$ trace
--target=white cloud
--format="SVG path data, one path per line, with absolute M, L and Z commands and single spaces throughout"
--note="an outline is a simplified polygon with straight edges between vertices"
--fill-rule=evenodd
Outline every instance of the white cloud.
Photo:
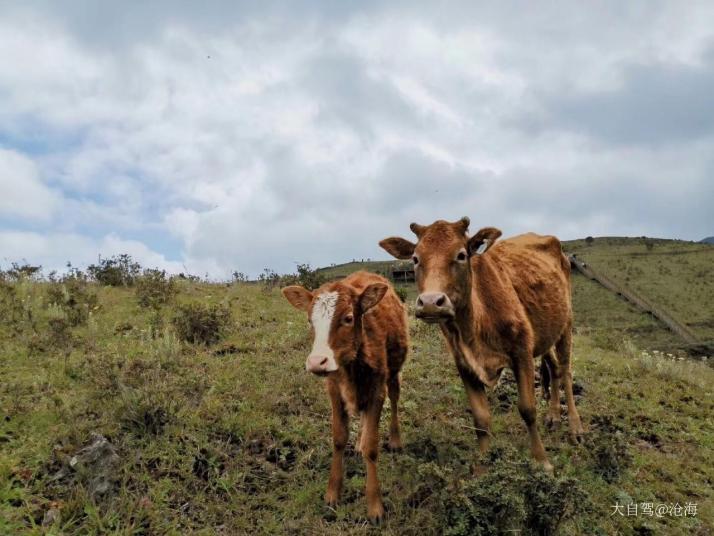
M 46 258 L 96 259 L 96 254 L 130 252 L 149 265 L 223 276 L 235 269 L 255 274 L 265 267 L 289 271 L 294 261 L 318 264 L 382 255 L 376 244 L 385 234 L 406 233 L 408 222 L 470 215 L 474 225 L 498 225 L 507 233 L 537 230 L 572 238 L 584 235 L 638 233 L 697 238 L 714 233 L 712 216 L 700 210 L 713 193 L 707 181 L 714 169 L 714 127 L 700 97 L 674 107 L 667 82 L 686 72 L 694 95 L 707 95 L 713 78 L 711 8 L 703 3 L 685 10 L 678 3 L 541 6 L 536 12 L 514 15 L 514 5 L 455 4 L 450 6 L 422 4 L 266 8 L 228 3 L 214 11 L 156 1 L 131 12 L 108 6 L 78 15 L 79 4 L 58 8 L 51 3 L 9 8 L 0 23 L 0 49 L 12 51 L 0 66 L 0 139 L 9 138 L 12 155 L 39 137 L 41 147 L 14 164 L 26 178 L 28 203 L 14 202 L 15 190 L 0 200 L 0 211 L 33 224 L 26 252 L 8 249 L 18 256 L 42 255 L 42 249 L 29 247 L 44 236 L 72 236 L 69 248 Z M 672 199 L 671 217 L 663 219 L 659 211 Z M 26 227 L 5 223 L 6 233 L 19 233 Z M 163 244 L 167 251 L 155 252 L 145 244 Z M 686 130 L 687 145 L 673 139 Z M 662 86 L 645 92 L 648 79 Z M 4 195 L 6 170 L 0 167 Z
M 41 181 L 37 167 L 32 160 L 16 151 L 0 148 L 0 218 L 18 218 L 43 222 L 49 221 L 59 206 L 61 197 Z

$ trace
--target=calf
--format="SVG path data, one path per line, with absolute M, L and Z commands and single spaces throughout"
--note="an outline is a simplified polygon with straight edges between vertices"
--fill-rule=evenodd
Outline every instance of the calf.
M 378 521 L 384 514 L 376 467 L 379 448 L 379 420 L 387 391 L 391 402 L 391 415 L 389 447 L 395 450 L 401 448 L 401 444 L 397 407 L 400 391 L 400 370 L 406 358 L 408 347 L 408 332 L 405 308 L 387 280 L 377 275 L 364 272 L 358 272 L 339 281 L 326 284 L 311 292 L 299 286 L 288 286 L 281 291 L 293 306 L 307 313 L 313 337 L 313 346 L 306 362 L 306 369 L 314 374 L 326 377 L 326 387 L 331 401 L 333 449 L 330 476 L 325 499 L 329 505 L 335 505 L 339 498 L 343 479 L 343 455 L 349 434 L 348 415 L 361 416 L 361 431 L 358 449 L 365 460 L 367 473 L 366 494 L 369 518 Z
M 419 240 L 416 244 L 398 237 L 384 239 L 379 244 L 398 259 L 413 259 L 419 294 L 416 305 L 416 316 L 425 321 L 438 323 L 454 358 L 466 390 L 475 422 L 480 450 L 484 452 L 489 446 L 490 411 L 484 388 L 495 384 L 504 368 L 508 366 L 514 371 L 519 393 L 518 408 L 528 430 L 532 455 L 547 470 L 552 470 L 537 429 L 533 358 L 543 354 L 550 385 L 551 405 L 547 421 L 554 423 L 560 420 L 559 387 L 562 379 L 567 401 L 571 437 L 577 441 L 584 431 L 573 398 L 571 365 L 572 311 L 570 289 L 570 265 L 557 238 L 529 233 L 496 243 L 502 231 L 491 227 L 483 228 L 470 238 L 468 234 L 469 218 L 452 223 L 440 220 L 428 226 L 412 223 L 411 228 Z

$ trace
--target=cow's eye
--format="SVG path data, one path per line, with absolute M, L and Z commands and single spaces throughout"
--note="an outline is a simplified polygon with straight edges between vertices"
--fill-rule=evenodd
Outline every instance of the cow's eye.
M 456 260 L 459 261 L 465 261 L 467 258 L 467 256 L 465 252 L 464 251 L 460 251 L 457 255 Z
M 343 317 L 343 323 L 347 325 L 352 324 L 353 320 L 353 316 L 352 314 L 348 314 Z
M 414 264 L 417 265 L 419 262 L 419 260 L 417 256 L 413 256 L 413 258 L 412 259 Z

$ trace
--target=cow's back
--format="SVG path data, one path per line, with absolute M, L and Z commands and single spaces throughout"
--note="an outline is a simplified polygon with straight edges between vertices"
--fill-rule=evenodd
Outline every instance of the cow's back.
M 555 237 L 528 233 L 504 240 L 495 244 L 488 253 L 491 258 L 509 278 L 514 290 L 523 306 L 533 329 L 535 338 L 535 354 L 541 354 L 548 350 L 560 337 L 565 329 L 569 329 L 572 323 L 572 314 L 570 280 L 570 265 L 562 251 L 560 240 Z

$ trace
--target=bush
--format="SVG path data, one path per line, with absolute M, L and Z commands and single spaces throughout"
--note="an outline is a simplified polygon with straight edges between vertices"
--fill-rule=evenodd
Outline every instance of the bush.
M 92 277 L 98 282 L 107 286 L 132 286 L 140 273 L 141 267 L 138 263 L 134 261 L 130 255 L 126 254 L 122 254 L 106 259 L 100 259 L 98 264 L 93 264 L 88 266 L 87 270 Z
M 325 282 L 325 278 L 316 270 L 312 269 L 309 264 L 297 264 L 297 270 L 296 283 L 309 290 L 313 290 L 318 288 Z
M 136 281 L 136 295 L 139 305 L 143 307 L 151 307 L 156 309 L 172 300 L 177 291 L 176 286 L 173 280 L 167 276 L 165 270 L 151 269 L 146 269 L 141 276 Z
M 71 326 L 86 325 L 91 310 L 97 307 L 98 301 L 97 294 L 90 290 L 86 275 L 82 272 L 73 268 L 70 272 L 61 278 L 50 283 L 47 292 L 48 303 L 58 307 L 65 313 L 67 320 Z
M 632 461 L 628 448 L 628 444 L 621 426 L 615 423 L 612 417 L 607 415 L 593 415 L 592 420 L 592 426 L 594 433 L 589 434 L 589 452 L 592 457 L 593 471 L 601 476 L 607 482 L 613 482 L 619 479 Z
M 179 338 L 184 341 L 190 343 L 213 344 L 217 342 L 224 336 L 232 321 L 231 311 L 227 306 L 219 304 L 207 305 L 196 303 L 186 303 L 178 306 L 177 310 L 172 320 L 173 325 Z
M 395 292 L 401 301 L 404 303 L 406 302 L 408 295 L 407 290 L 403 287 L 395 287 Z
M 282 282 L 282 279 L 278 273 L 268 268 L 265 268 L 263 272 L 259 277 L 258 280 L 262 285 L 264 291 L 269 292 L 274 288 L 281 286 Z

